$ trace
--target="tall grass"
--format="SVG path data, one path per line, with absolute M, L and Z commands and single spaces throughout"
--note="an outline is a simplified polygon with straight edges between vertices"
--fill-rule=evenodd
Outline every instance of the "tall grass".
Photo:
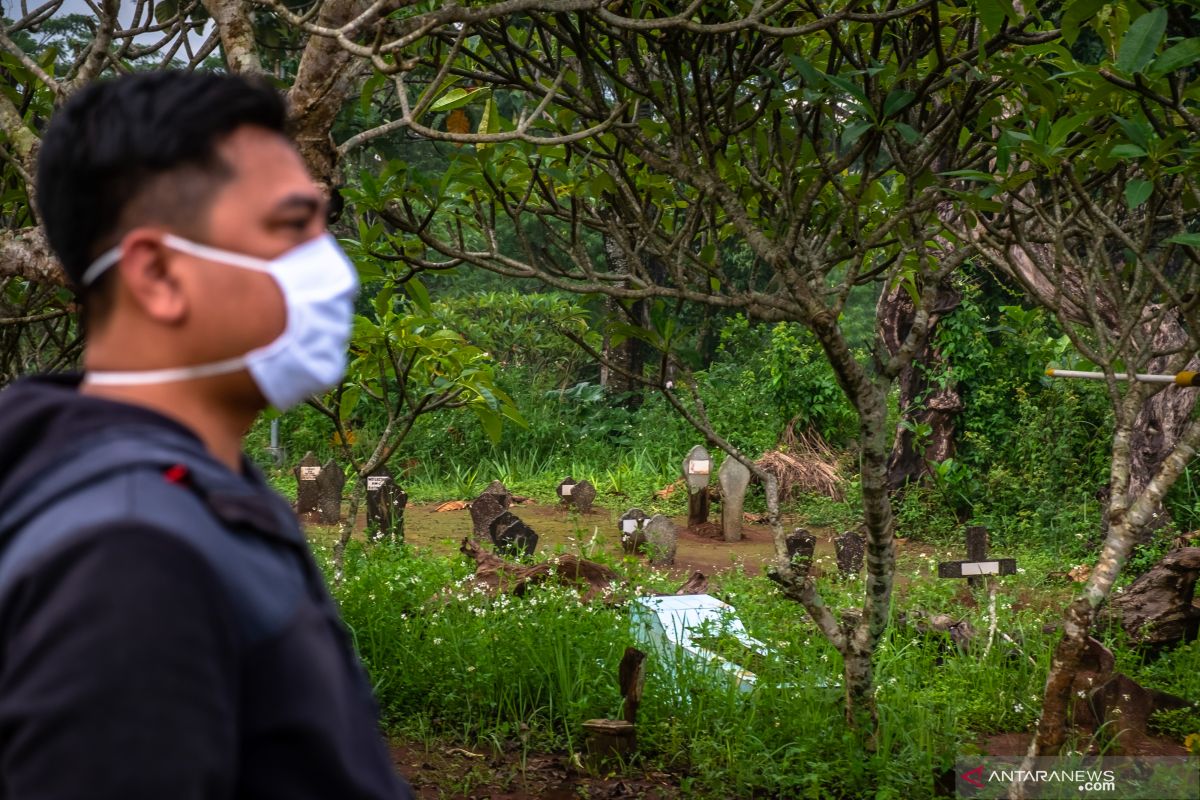
M 1032 568 L 997 585 L 997 623 L 1019 646 L 998 638 L 987 647 L 986 592 L 977 592 L 971 605 L 960 603 L 960 584 L 931 577 L 931 565 L 951 551 L 905 557 L 898 572 L 910 579 L 897 593 L 893 620 L 875 660 L 880 721 L 875 751 L 843 722 L 840 658 L 796 604 L 780 597 L 765 578 L 730 571 L 716 579 L 712 592 L 734 604 L 751 634 L 769 644 L 774 654 L 758 670 L 756 689 L 747 693 L 701 669 L 670 670 L 651 657 L 638 727 L 641 763 L 677 774 L 688 797 L 920 798 L 933 796 L 935 776 L 952 767 L 956 753 L 977 751 L 989 734 L 1029 731 L 1036 719 L 1053 639 L 1041 626 L 1058 613 L 1060 598 L 1046 594 L 1041 573 Z M 352 549 L 338 599 L 380 697 L 388 727 L 399 735 L 453 740 L 474 747 L 517 747 L 579 752 L 582 721 L 620 713 L 617 668 L 625 646 L 636 644 L 626 608 L 630 596 L 672 589 L 678 581 L 630 561 L 613 561 L 624 581 L 607 601 L 582 605 L 573 589 L 549 586 L 531 589 L 524 597 L 492 597 L 470 585 L 465 563 L 404 548 Z M 960 651 L 947 636 L 899 624 L 898 614 L 918 609 L 966 618 L 978 633 L 971 651 Z M 831 606 L 844 609 L 861 601 L 862 581 L 821 579 L 818 586 Z M 1195 657 L 1182 657 L 1158 682 L 1191 688 Z M 1045 601 L 1041 610 L 1015 602 L 1039 592 Z M 1018 553 L 1023 562 L 1040 567 L 1052 559 Z M 1164 722 L 1177 727 L 1192 724 L 1187 716 Z

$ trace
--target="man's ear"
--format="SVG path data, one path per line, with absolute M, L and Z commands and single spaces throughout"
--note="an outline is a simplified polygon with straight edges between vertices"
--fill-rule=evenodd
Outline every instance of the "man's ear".
M 176 260 L 172 251 L 163 244 L 164 231 L 148 228 L 137 228 L 127 233 L 121 240 L 122 256 L 113 268 L 120 273 L 116 292 L 145 316 L 164 325 L 174 325 L 184 322 L 188 312 L 187 296 L 178 271 L 173 265 Z

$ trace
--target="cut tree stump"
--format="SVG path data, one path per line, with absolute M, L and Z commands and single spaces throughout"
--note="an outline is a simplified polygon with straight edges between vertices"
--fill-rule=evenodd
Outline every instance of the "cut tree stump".
M 1171 552 L 1121 593 L 1111 597 L 1103 616 L 1120 625 L 1134 642 L 1157 647 L 1169 646 L 1184 640 L 1194 639 L 1200 629 L 1200 609 L 1195 602 L 1196 583 L 1200 575 L 1200 547 L 1185 547 Z
M 619 689 L 623 697 L 623 717 L 631 726 L 636 723 L 637 711 L 641 701 L 645 677 L 645 663 L 646 653 L 634 647 L 626 647 L 618 672 Z
M 627 760 L 636 748 L 636 730 L 633 724 L 624 720 L 594 719 L 583 722 L 583 727 L 585 734 L 584 748 L 589 766 L 596 771 L 603 771 L 606 763 L 614 759 Z
M 645 677 L 645 665 L 646 653 L 634 647 L 627 647 L 619 666 L 618 675 L 619 688 L 623 699 L 623 719 L 595 719 L 584 722 L 585 741 L 584 748 L 591 768 L 600 772 L 612 759 L 627 760 L 636 750 L 636 716 L 641 700 Z

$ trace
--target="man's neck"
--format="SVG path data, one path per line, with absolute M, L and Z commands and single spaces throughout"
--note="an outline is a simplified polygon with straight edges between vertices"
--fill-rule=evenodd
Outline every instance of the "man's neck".
M 144 407 L 180 422 L 194 432 L 212 456 L 235 472 L 242 472 L 242 438 L 257 415 L 257 409 L 236 411 L 224 408 L 196 386 L 199 381 L 158 385 L 130 386 L 95 385 L 87 382 L 86 373 L 79 393 Z M 186 392 L 180 387 L 187 386 Z

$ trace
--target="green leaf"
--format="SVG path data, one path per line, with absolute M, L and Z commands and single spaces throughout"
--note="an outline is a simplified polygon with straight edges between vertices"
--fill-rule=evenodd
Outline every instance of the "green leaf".
M 490 90 L 485 88 L 466 89 L 462 88 L 454 88 L 447 92 L 430 106 L 429 110 L 433 112 L 442 112 L 454 110 L 463 107 L 475 100 L 486 97 L 490 97 Z
M 990 183 L 994 182 L 994 177 L 992 173 L 978 170 L 965 169 L 961 170 L 955 170 L 942 172 L 938 175 L 949 177 L 958 177 L 963 179 Z
M 892 116 L 907 107 L 913 100 L 917 96 L 913 92 L 905 90 L 892 90 L 884 101 L 883 110 L 884 117 Z
M 432 315 L 432 308 L 429 294 L 421 281 L 417 277 L 413 277 L 404 283 L 405 290 L 416 306 L 424 313 L 428 315 Z
M 1078 35 L 1082 24 L 1092 19 L 1101 8 L 1108 4 L 1109 0 L 1076 0 L 1067 7 L 1062 16 L 1060 24 L 1064 40 L 1070 45 L 1073 45 Z
M 1157 58 L 1151 66 L 1149 73 L 1156 76 L 1163 75 L 1191 65 L 1200 59 L 1200 37 L 1192 37 L 1181 41 L 1168 49 Z
M 1128 206 L 1131 210 L 1137 208 L 1148 200 L 1153 191 L 1153 182 L 1141 179 L 1130 179 L 1125 186 L 1125 198 Z
M 485 432 L 489 439 L 494 445 L 500 443 L 502 432 L 502 416 L 484 404 L 472 404 L 471 407 L 475 412 Z
M 988 35 L 993 35 L 1000 30 L 1006 18 L 1014 19 L 1016 14 L 1009 0 L 977 0 L 976 6 L 982 25 Z
M 480 134 L 491 134 L 500 132 L 501 126 L 500 117 L 497 105 L 490 96 L 485 103 L 477 131 Z M 489 147 L 492 143 L 481 142 L 476 145 L 477 150 Z
M 1082 123 L 1092 120 L 1094 115 L 1090 113 L 1082 113 L 1061 118 L 1055 121 L 1051 127 L 1048 144 L 1053 147 L 1059 147 L 1064 143 L 1069 135 L 1079 128 Z
M 847 148 L 851 147 L 867 131 L 871 129 L 873 123 L 865 121 L 861 121 L 850 125 L 844 130 L 841 141 L 842 147 Z
M 1113 147 L 1109 154 L 1116 158 L 1138 158 L 1146 156 L 1147 152 L 1142 148 L 1133 144 L 1126 143 Z
M 179 8 L 177 0 L 162 0 L 154 6 L 154 11 L 155 21 L 160 24 L 165 23 L 175 17 Z
M 842 90 L 864 104 L 868 101 L 863 90 L 859 85 L 848 79 L 839 75 L 827 74 L 824 76 L 830 84 Z
M 1151 129 L 1147 123 L 1143 120 L 1129 120 L 1114 114 L 1114 119 L 1130 141 L 1142 148 L 1144 150 L 1149 150 L 1150 145 Z
M 919 132 L 911 126 L 902 122 L 897 122 L 895 125 L 896 129 L 907 144 L 914 144 L 920 140 L 921 136 Z
M 364 81 L 361 89 L 359 101 L 359 111 L 361 115 L 366 116 L 370 110 L 375 93 L 381 89 L 387 82 L 388 76 L 382 73 L 377 72 Z
M 1121 42 L 1117 63 L 1117 67 L 1127 73 L 1140 72 L 1152 59 L 1155 51 L 1165 32 L 1167 21 L 1167 11 L 1163 8 L 1157 8 L 1144 14 L 1132 23 Z
M 358 403 L 361 395 L 361 388 L 355 385 L 350 385 L 342 394 L 339 409 L 339 417 L 341 422 L 344 426 Z
M 1200 233 L 1185 233 L 1176 235 L 1163 240 L 1167 244 L 1176 244 L 1195 247 L 1200 247 Z
M 803 58 L 794 55 L 789 57 L 791 63 L 807 86 L 815 86 L 819 85 L 822 75 L 815 67 Z

